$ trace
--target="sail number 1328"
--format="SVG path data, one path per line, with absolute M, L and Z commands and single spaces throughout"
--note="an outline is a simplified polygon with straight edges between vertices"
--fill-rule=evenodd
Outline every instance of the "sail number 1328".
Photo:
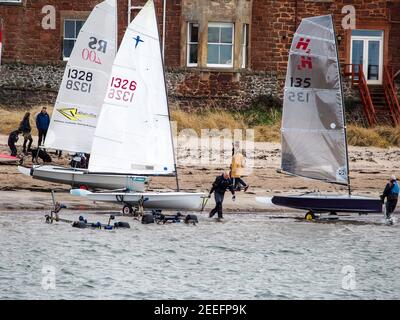
M 134 94 L 134 90 L 135 91 L 137 86 L 137 82 L 133 80 L 130 80 L 116 77 L 112 77 L 110 87 L 108 93 L 108 98 L 126 102 L 132 102 Z

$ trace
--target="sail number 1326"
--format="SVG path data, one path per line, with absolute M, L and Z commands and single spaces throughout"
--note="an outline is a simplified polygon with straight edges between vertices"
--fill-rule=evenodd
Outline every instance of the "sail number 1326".
M 130 80 L 116 77 L 112 77 L 110 87 L 108 93 L 108 98 L 110 99 L 114 99 L 119 101 L 132 102 L 134 94 L 134 90 L 135 91 L 137 86 L 137 82 L 133 80 Z

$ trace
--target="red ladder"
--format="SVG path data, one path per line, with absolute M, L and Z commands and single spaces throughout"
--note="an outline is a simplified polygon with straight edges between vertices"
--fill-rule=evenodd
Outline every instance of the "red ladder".
M 394 83 L 393 70 L 391 67 L 386 65 L 384 66 L 383 79 L 383 85 L 385 97 L 386 102 L 389 108 L 394 125 L 396 126 L 400 124 L 400 105 L 398 100 L 397 91 Z
M 360 96 L 363 106 L 364 112 L 368 122 L 369 126 L 373 127 L 377 124 L 375 108 L 372 101 L 370 92 L 363 70 L 363 64 L 344 64 L 344 71 L 343 76 L 351 78 L 352 86 L 358 85 Z

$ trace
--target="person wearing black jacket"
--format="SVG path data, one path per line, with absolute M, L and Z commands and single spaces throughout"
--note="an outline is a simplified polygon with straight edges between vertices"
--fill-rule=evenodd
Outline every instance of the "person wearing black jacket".
M 396 207 L 398 200 L 400 189 L 395 175 L 391 175 L 389 182 L 386 185 L 383 193 L 380 197 L 382 201 L 383 204 L 385 200 L 385 198 L 387 199 L 386 204 L 386 218 L 389 219 L 391 218 L 391 215 L 394 211 Z
M 211 210 L 210 214 L 209 215 L 210 219 L 212 217 L 218 212 L 218 217 L 219 219 L 223 218 L 222 206 L 224 198 L 224 195 L 227 189 L 231 190 L 232 195 L 232 199 L 234 202 L 235 198 L 235 193 L 234 188 L 232 182 L 232 180 L 229 175 L 229 172 L 224 172 L 224 173 L 216 178 L 209 193 L 209 197 L 211 197 L 211 195 L 214 191 L 214 196 L 216 204 L 215 208 Z
M 8 140 L 8 145 L 10 148 L 11 152 L 11 156 L 17 156 L 17 150 L 16 145 L 15 145 L 18 140 L 18 137 L 21 132 L 20 130 L 15 130 L 10 133 Z
M 31 151 L 31 147 L 33 140 L 31 134 L 30 115 L 29 111 L 28 113 L 27 111 L 23 119 L 20 124 L 19 129 L 23 134 L 24 139 L 23 146 L 23 153 L 26 153 L 26 151 L 30 152 Z M 26 145 L 29 140 L 28 148 L 26 150 Z

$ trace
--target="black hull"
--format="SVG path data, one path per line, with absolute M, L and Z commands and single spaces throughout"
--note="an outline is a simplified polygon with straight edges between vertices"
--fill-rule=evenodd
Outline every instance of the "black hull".
M 302 196 L 276 196 L 272 197 L 272 203 L 276 205 L 297 209 L 311 211 L 316 213 L 333 212 L 363 213 L 382 213 L 382 203 L 380 199 L 353 197 L 344 196 L 340 197 L 319 196 L 317 195 L 313 196 L 307 195 Z

